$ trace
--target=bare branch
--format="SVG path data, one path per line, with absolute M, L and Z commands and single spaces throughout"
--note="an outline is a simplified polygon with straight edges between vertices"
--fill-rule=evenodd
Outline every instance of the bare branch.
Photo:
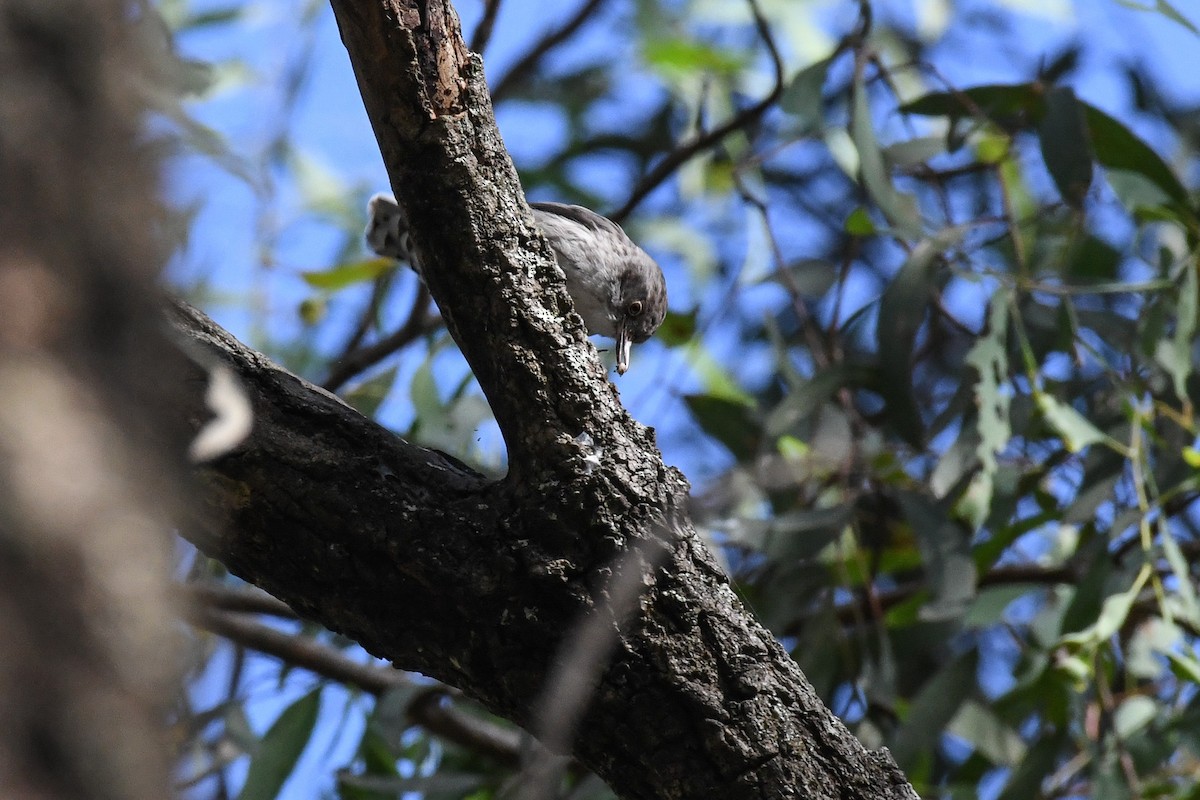
M 351 658 L 338 650 L 307 637 L 283 632 L 238 614 L 193 607 L 188 614 L 189 622 L 238 644 L 326 678 L 346 684 L 378 697 L 390 691 L 414 686 L 411 678 L 395 668 L 364 663 Z M 409 719 L 435 735 L 478 753 L 488 756 L 507 766 L 519 765 L 523 747 L 520 731 L 498 726 L 484 719 L 448 705 L 444 701 L 457 693 L 438 684 L 423 689 L 410 702 L 406 710 Z
M 486 0 L 484 13 L 471 39 L 470 46 L 471 50 L 481 55 L 484 53 L 491 37 L 500 6 L 502 0 Z
M 440 318 L 428 314 L 430 295 L 423 283 L 419 288 L 404 324 L 390 335 L 370 345 L 349 352 L 334 363 L 329 375 L 323 383 L 323 388 L 336 392 L 354 377 L 395 353 L 425 334 L 437 329 L 441 323 Z
M 496 82 L 491 92 L 493 103 L 497 103 L 507 95 L 536 70 L 543 58 L 552 50 L 572 37 L 606 0 L 585 0 L 573 16 L 561 26 L 546 34 L 518 60 L 516 64 Z

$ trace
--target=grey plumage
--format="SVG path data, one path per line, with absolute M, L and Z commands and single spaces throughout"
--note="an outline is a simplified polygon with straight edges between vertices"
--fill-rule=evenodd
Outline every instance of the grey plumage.
M 662 271 L 650 256 L 633 242 L 616 223 L 581 206 L 543 202 L 530 204 L 536 222 L 545 235 L 566 278 L 566 287 L 589 332 L 614 338 L 617 343 L 617 371 L 622 374 L 628 369 L 631 345 L 647 340 L 661 324 L 667 309 L 666 287 Z M 367 243 L 375 253 L 409 262 L 420 273 L 420 256 L 415 250 L 403 212 L 391 197 L 380 194 L 371 198 L 368 208 L 370 217 L 365 233 Z

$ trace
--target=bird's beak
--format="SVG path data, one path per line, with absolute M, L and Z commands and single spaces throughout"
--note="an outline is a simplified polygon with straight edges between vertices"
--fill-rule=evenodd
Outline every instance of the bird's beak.
M 629 364 L 632 341 L 629 334 L 626 322 L 622 320 L 617 327 L 616 344 L 617 342 L 617 360 L 616 367 L 618 374 L 623 375 L 628 370 Z

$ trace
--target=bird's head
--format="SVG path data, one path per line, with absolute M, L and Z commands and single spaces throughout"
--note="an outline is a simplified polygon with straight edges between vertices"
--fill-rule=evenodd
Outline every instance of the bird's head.
M 623 375 L 628 369 L 632 344 L 645 342 L 657 330 L 664 320 L 667 309 L 666 287 L 662 271 L 654 261 L 644 252 L 638 251 L 627 265 L 620 278 L 619 290 L 613 301 L 612 315 L 615 321 L 617 350 L 617 372 Z

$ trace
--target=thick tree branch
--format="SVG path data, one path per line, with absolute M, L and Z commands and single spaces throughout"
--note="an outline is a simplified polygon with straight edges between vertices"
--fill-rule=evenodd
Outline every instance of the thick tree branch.
M 202 343 L 241 377 L 254 404 L 256 425 L 249 441 L 202 472 L 212 513 L 189 535 L 237 574 L 265 588 L 304 615 L 356 640 L 374 654 L 457 687 L 526 727 L 574 629 L 584 620 L 600 618 L 615 643 L 601 654 L 588 704 L 569 739 L 574 753 L 625 798 L 913 797 L 888 755 L 869 753 L 822 704 L 774 638 L 748 615 L 693 531 L 685 510 L 687 483 L 663 464 L 650 432 L 627 416 L 570 306 L 559 272 L 532 221 L 495 125 L 479 62 L 462 44 L 454 11 L 444 2 L 334 0 L 334 9 L 397 196 L 409 215 L 430 290 L 494 410 L 509 450 L 510 475 L 493 483 L 447 457 L 406 443 L 364 419 L 334 398 L 271 365 L 188 308 L 176 308 L 172 318 L 182 334 Z M 628 618 L 611 606 L 614 587 L 642 587 Z
M 559 465 L 559 481 L 536 500 L 505 482 L 490 483 L 453 459 L 404 442 L 362 417 L 331 395 L 289 374 L 233 340 L 199 313 L 180 305 L 172 313 L 175 328 L 237 372 L 255 406 L 256 427 L 249 441 L 201 472 L 210 510 L 188 534 L 204 549 L 223 560 L 233 572 L 267 589 L 304 615 L 355 639 L 376 655 L 456 686 L 505 716 L 528 725 L 565 639 L 589 610 L 604 609 L 612 570 L 631 540 L 657 549 L 662 566 L 623 565 L 622 572 L 641 567 L 644 590 L 637 617 L 611 628 L 618 638 L 612 662 L 604 668 L 574 741 L 574 753 L 628 798 L 810 796 L 911 797 L 902 777 L 886 755 L 868 753 L 821 704 L 774 639 L 747 615 L 680 512 L 682 485 L 640 487 L 636 496 L 613 498 L 596 481 L 612 464 L 591 471 L 579 460 Z M 652 490 L 664 493 L 658 522 L 638 521 L 639 498 Z M 197 379 L 191 415 L 199 425 L 201 382 Z M 613 504 L 625 506 L 625 516 L 614 516 Z

